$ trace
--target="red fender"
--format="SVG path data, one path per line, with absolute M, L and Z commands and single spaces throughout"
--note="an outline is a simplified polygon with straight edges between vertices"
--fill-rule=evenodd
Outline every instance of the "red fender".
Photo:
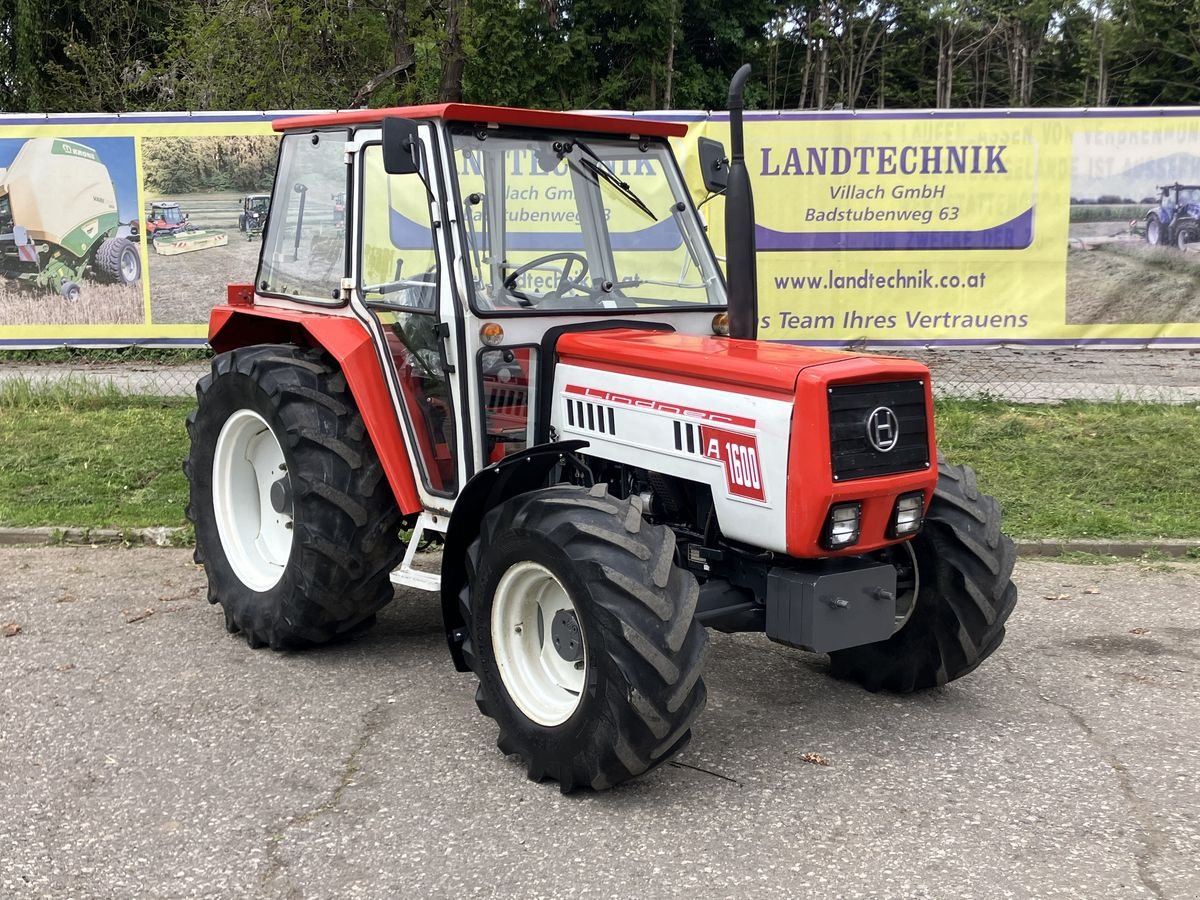
M 357 319 L 345 316 L 239 305 L 216 306 L 210 314 L 209 343 L 218 353 L 253 344 L 283 342 L 322 348 L 337 360 L 345 376 L 400 509 L 406 515 L 422 511 L 421 503 L 394 406 L 370 335 Z M 230 298 L 236 303 L 233 289 L 245 287 L 230 285 Z

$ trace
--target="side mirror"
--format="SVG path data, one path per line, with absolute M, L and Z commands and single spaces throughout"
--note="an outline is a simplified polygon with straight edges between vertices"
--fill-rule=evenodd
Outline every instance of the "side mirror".
M 729 163 L 725 149 L 722 143 L 712 139 L 701 137 L 697 143 L 700 165 L 705 188 L 712 193 L 719 193 L 725 190 L 728 183 Z
M 382 130 L 383 138 L 382 152 L 385 172 L 392 175 L 416 174 L 418 170 L 419 149 L 418 124 L 412 120 L 395 117 L 384 117 Z

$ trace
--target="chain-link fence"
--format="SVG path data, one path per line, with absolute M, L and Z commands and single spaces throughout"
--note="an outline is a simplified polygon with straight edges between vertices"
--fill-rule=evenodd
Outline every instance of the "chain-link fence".
M 1200 349 L 1154 349 L 1142 348 L 1098 349 L 1086 347 L 1024 347 L 910 348 L 885 352 L 920 360 L 931 367 L 936 394 L 941 397 L 988 398 L 1024 403 L 1045 403 L 1065 400 L 1124 401 L 1152 403 L 1200 403 Z M 0 356 L 0 380 L 20 379 L 36 385 L 73 380 L 112 387 L 121 392 L 168 396 L 191 396 L 197 380 L 208 370 L 208 362 L 202 359 L 166 363 L 140 359 L 95 361 L 82 356 L 67 362 L 41 362 L 29 357 L 12 362 Z

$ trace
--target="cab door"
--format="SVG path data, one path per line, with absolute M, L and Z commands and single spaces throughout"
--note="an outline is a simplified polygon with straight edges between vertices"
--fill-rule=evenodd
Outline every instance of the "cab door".
M 379 131 L 368 133 L 357 143 L 357 238 L 349 245 L 360 249 L 352 267 L 355 274 L 354 305 L 374 336 L 408 442 L 408 450 L 425 507 L 448 512 L 468 472 L 464 470 L 464 437 L 457 410 L 464 408 L 456 371 L 456 347 L 452 337 L 460 326 L 442 243 L 444 211 L 436 169 L 427 162 L 435 157 L 428 125 L 421 125 L 420 174 L 392 175 L 385 173 Z

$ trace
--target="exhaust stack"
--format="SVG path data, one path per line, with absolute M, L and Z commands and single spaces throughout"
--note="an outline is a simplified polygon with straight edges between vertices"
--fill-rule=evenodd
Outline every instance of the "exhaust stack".
M 725 200 L 726 266 L 730 331 L 731 338 L 756 340 L 758 321 L 755 220 L 752 190 L 744 156 L 743 116 L 743 89 L 752 68 L 746 63 L 735 74 L 730 85 L 728 100 L 730 123 L 731 151 Z

